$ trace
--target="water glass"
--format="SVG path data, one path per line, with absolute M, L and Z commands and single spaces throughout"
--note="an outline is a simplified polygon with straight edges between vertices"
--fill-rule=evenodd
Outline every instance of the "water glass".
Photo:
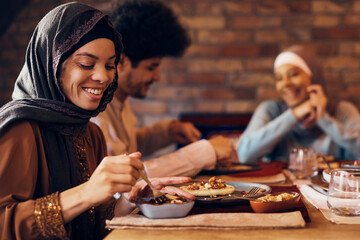
M 304 148 L 295 148 L 290 151 L 289 162 L 289 170 L 293 173 L 296 178 L 301 179 L 310 177 L 316 174 L 316 173 L 318 169 L 318 165 L 316 152 L 312 149 Z
M 328 193 L 327 204 L 331 211 L 338 215 L 345 216 L 356 216 L 360 215 L 360 169 L 336 169 L 331 171 L 331 176 L 330 180 Z

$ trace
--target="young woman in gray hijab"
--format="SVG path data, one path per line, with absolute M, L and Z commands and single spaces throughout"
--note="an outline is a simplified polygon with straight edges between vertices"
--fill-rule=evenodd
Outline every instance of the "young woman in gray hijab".
M 69 239 L 102 239 L 106 233 L 104 220 L 114 215 L 114 205 L 116 209 L 115 214 L 126 214 L 134 204 L 128 202 L 144 189 L 144 182 L 138 182 L 139 170 L 143 169 L 140 153 L 118 156 L 106 157 L 106 144 L 101 130 L 88 120 L 104 110 L 110 101 L 117 86 L 117 75 L 116 68 L 122 48 L 120 37 L 104 14 L 98 10 L 79 3 L 68 3 L 53 9 L 38 24 L 29 43 L 26 54 L 26 61 L 16 82 L 12 101 L 0 108 L 0 239 Z M 155 182 L 160 190 L 165 184 L 184 183 L 190 178 L 164 178 Z M 113 197 L 116 192 L 123 193 L 131 191 L 116 202 Z M 187 194 L 179 191 L 183 196 Z
M 276 101 L 266 101 L 260 104 L 254 113 L 246 130 L 240 138 L 238 152 L 241 163 L 256 163 L 264 157 L 268 159 L 287 161 L 289 157 L 289 149 L 297 147 L 313 148 L 316 152 L 333 156 L 338 159 L 360 159 L 360 115 L 358 109 L 351 103 L 347 101 L 333 102 L 326 96 L 325 85 L 321 69 L 316 56 L 312 49 L 301 46 L 292 46 L 278 55 L 274 63 L 275 81 L 276 90 L 282 100 Z

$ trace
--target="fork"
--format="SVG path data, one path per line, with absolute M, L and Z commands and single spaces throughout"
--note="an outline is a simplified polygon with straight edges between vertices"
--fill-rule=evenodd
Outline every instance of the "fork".
M 149 180 L 144 170 L 141 170 L 140 173 L 141 177 L 145 180 L 151 189 L 153 193 L 155 202 L 159 204 L 165 203 L 168 199 L 164 194 L 155 188 L 154 187 Z
M 254 197 L 258 197 L 259 196 L 258 193 L 260 192 L 261 188 L 259 187 L 252 187 L 249 192 L 248 192 L 245 194 L 241 196 L 234 194 L 233 196 L 236 198 L 248 200 L 253 200 Z
M 249 198 L 257 196 L 258 192 L 262 189 L 259 187 L 254 187 L 250 189 L 250 191 L 245 194 L 244 197 L 248 197 Z

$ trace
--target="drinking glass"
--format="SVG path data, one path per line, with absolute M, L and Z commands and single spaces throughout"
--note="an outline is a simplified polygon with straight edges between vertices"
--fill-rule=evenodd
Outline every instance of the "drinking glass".
M 328 193 L 327 204 L 331 211 L 338 215 L 345 216 L 355 216 L 360 215 L 360 169 L 336 169 L 331 171 L 331 176 L 330 180 Z
M 301 179 L 310 177 L 316 174 L 318 167 L 317 157 L 316 153 L 313 149 L 303 148 L 293 148 L 290 153 L 289 160 L 289 170 L 293 173 L 296 178 Z

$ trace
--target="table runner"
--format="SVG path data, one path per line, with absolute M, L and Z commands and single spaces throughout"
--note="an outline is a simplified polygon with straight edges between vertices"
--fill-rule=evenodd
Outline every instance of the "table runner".
M 141 215 L 129 215 L 122 217 L 113 218 L 110 222 L 108 219 L 106 223 L 108 228 L 121 228 L 126 229 L 131 228 L 146 229 L 150 228 L 163 229 L 175 229 L 179 230 L 184 229 L 219 229 L 226 230 L 249 229 L 262 229 L 285 228 L 300 228 L 305 227 L 305 222 L 300 212 L 295 210 L 294 212 L 265 214 L 245 213 L 213 213 L 190 215 L 184 218 L 162 219 L 149 219 Z

